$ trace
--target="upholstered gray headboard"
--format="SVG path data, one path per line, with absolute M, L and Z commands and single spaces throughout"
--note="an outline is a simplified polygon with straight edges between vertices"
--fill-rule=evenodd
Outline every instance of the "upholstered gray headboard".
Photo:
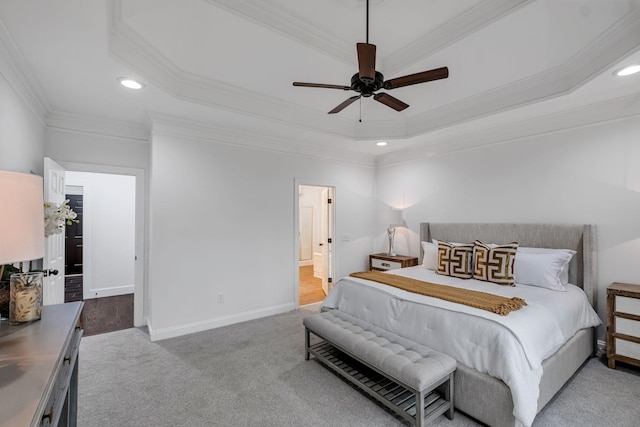
M 569 282 L 583 288 L 592 306 L 596 308 L 597 274 L 596 232 L 595 225 L 574 224 L 494 223 L 421 223 L 420 236 L 420 241 L 430 241 L 434 239 L 451 242 L 472 242 L 476 239 L 486 243 L 501 243 L 518 242 L 520 246 L 565 249 L 571 249 L 577 252 L 569 265 Z M 420 245 L 420 260 L 423 256 L 422 245 Z

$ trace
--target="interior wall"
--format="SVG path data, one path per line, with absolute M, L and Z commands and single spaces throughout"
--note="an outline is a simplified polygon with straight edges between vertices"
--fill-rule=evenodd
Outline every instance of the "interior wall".
M 0 170 L 6 170 L 27 173 L 33 173 L 43 176 L 44 140 L 44 126 L 42 122 L 29 106 L 23 100 L 5 77 L 3 70 L 8 64 L 4 62 L 0 54 Z
M 45 155 L 57 161 L 90 164 L 115 166 L 142 169 L 148 172 L 150 159 L 149 150 L 149 141 L 116 137 L 91 133 L 78 132 L 55 128 L 47 128 L 46 135 Z
M 640 283 L 640 223 L 638 217 L 640 203 L 640 117 L 626 120 L 566 130 L 476 149 L 427 158 L 399 165 L 379 167 L 376 176 L 377 194 L 381 204 L 403 208 L 407 228 L 399 229 L 408 243 L 407 250 L 417 256 L 419 252 L 419 222 L 493 222 L 588 223 L 597 225 L 598 269 L 598 314 L 605 321 L 606 287 L 614 281 Z M 384 250 L 384 240 L 376 239 L 378 250 Z
M 373 192 L 374 170 L 372 166 L 361 166 L 296 155 L 239 147 L 222 143 L 154 132 L 152 138 L 151 214 L 150 290 L 151 314 L 150 328 L 152 339 L 161 339 L 290 310 L 296 307 L 295 295 L 297 262 L 297 232 L 294 228 L 295 197 L 298 190 L 294 179 L 323 183 L 336 187 L 336 232 L 351 235 L 348 242 L 337 242 L 337 277 L 364 268 L 372 245 L 370 215 L 374 205 Z

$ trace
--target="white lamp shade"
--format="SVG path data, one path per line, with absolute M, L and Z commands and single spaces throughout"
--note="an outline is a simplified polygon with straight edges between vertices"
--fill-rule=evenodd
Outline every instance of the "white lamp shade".
M 402 226 L 402 210 L 395 210 L 391 209 L 391 210 L 382 211 L 380 217 L 380 223 L 391 226 Z
M 23 261 L 39 259 L 44 256 L 44 222 L 43 199 L 43 180 L 41 176 L 7 171 L 0 171 L 0 265 Z

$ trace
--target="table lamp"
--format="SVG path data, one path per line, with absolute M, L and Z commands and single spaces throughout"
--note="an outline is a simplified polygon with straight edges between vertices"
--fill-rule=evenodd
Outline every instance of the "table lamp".
M 390 209 L 391 210 L 382 211 L 380 218 L 380 223 L 384 224 L 388 226 L 387 230 L 389 245 L 388 252 L 387 256 L 396 256 L 396 253 L 394 251 L 394 246 L 395 226 L 402 226 L 402 211 Z
M 6 264 L 41 259 L 44 255 L 43 180 L 41 176 L 8 171 L 0 171 L 0 196 L 2 200 L 0 207 L 0 278 Z M 40 319 L 42 304 L 42 288 L 44 276 L 42 272 L 14 273 L 10 279 L 10 297 L 9 318 L 11 323 L 27 322 Z

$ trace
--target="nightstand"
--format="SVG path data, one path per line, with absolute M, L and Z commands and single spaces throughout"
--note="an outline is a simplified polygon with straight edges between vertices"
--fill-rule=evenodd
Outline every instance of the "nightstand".
M 615 365 L 617 361 L 640 366 L 640 285 L 613 283 L 607 289 L 607 355 L 609 368 L 615 369 Z
M 394 256 L 390 256 L 385 253 L 377 253 L 369 256 L 369 266 L 370 270 L 376 270 L 383 271 L 402 268 L 418 265 L 418 258 L 410 256 L 402 256 L 398 255 Z

